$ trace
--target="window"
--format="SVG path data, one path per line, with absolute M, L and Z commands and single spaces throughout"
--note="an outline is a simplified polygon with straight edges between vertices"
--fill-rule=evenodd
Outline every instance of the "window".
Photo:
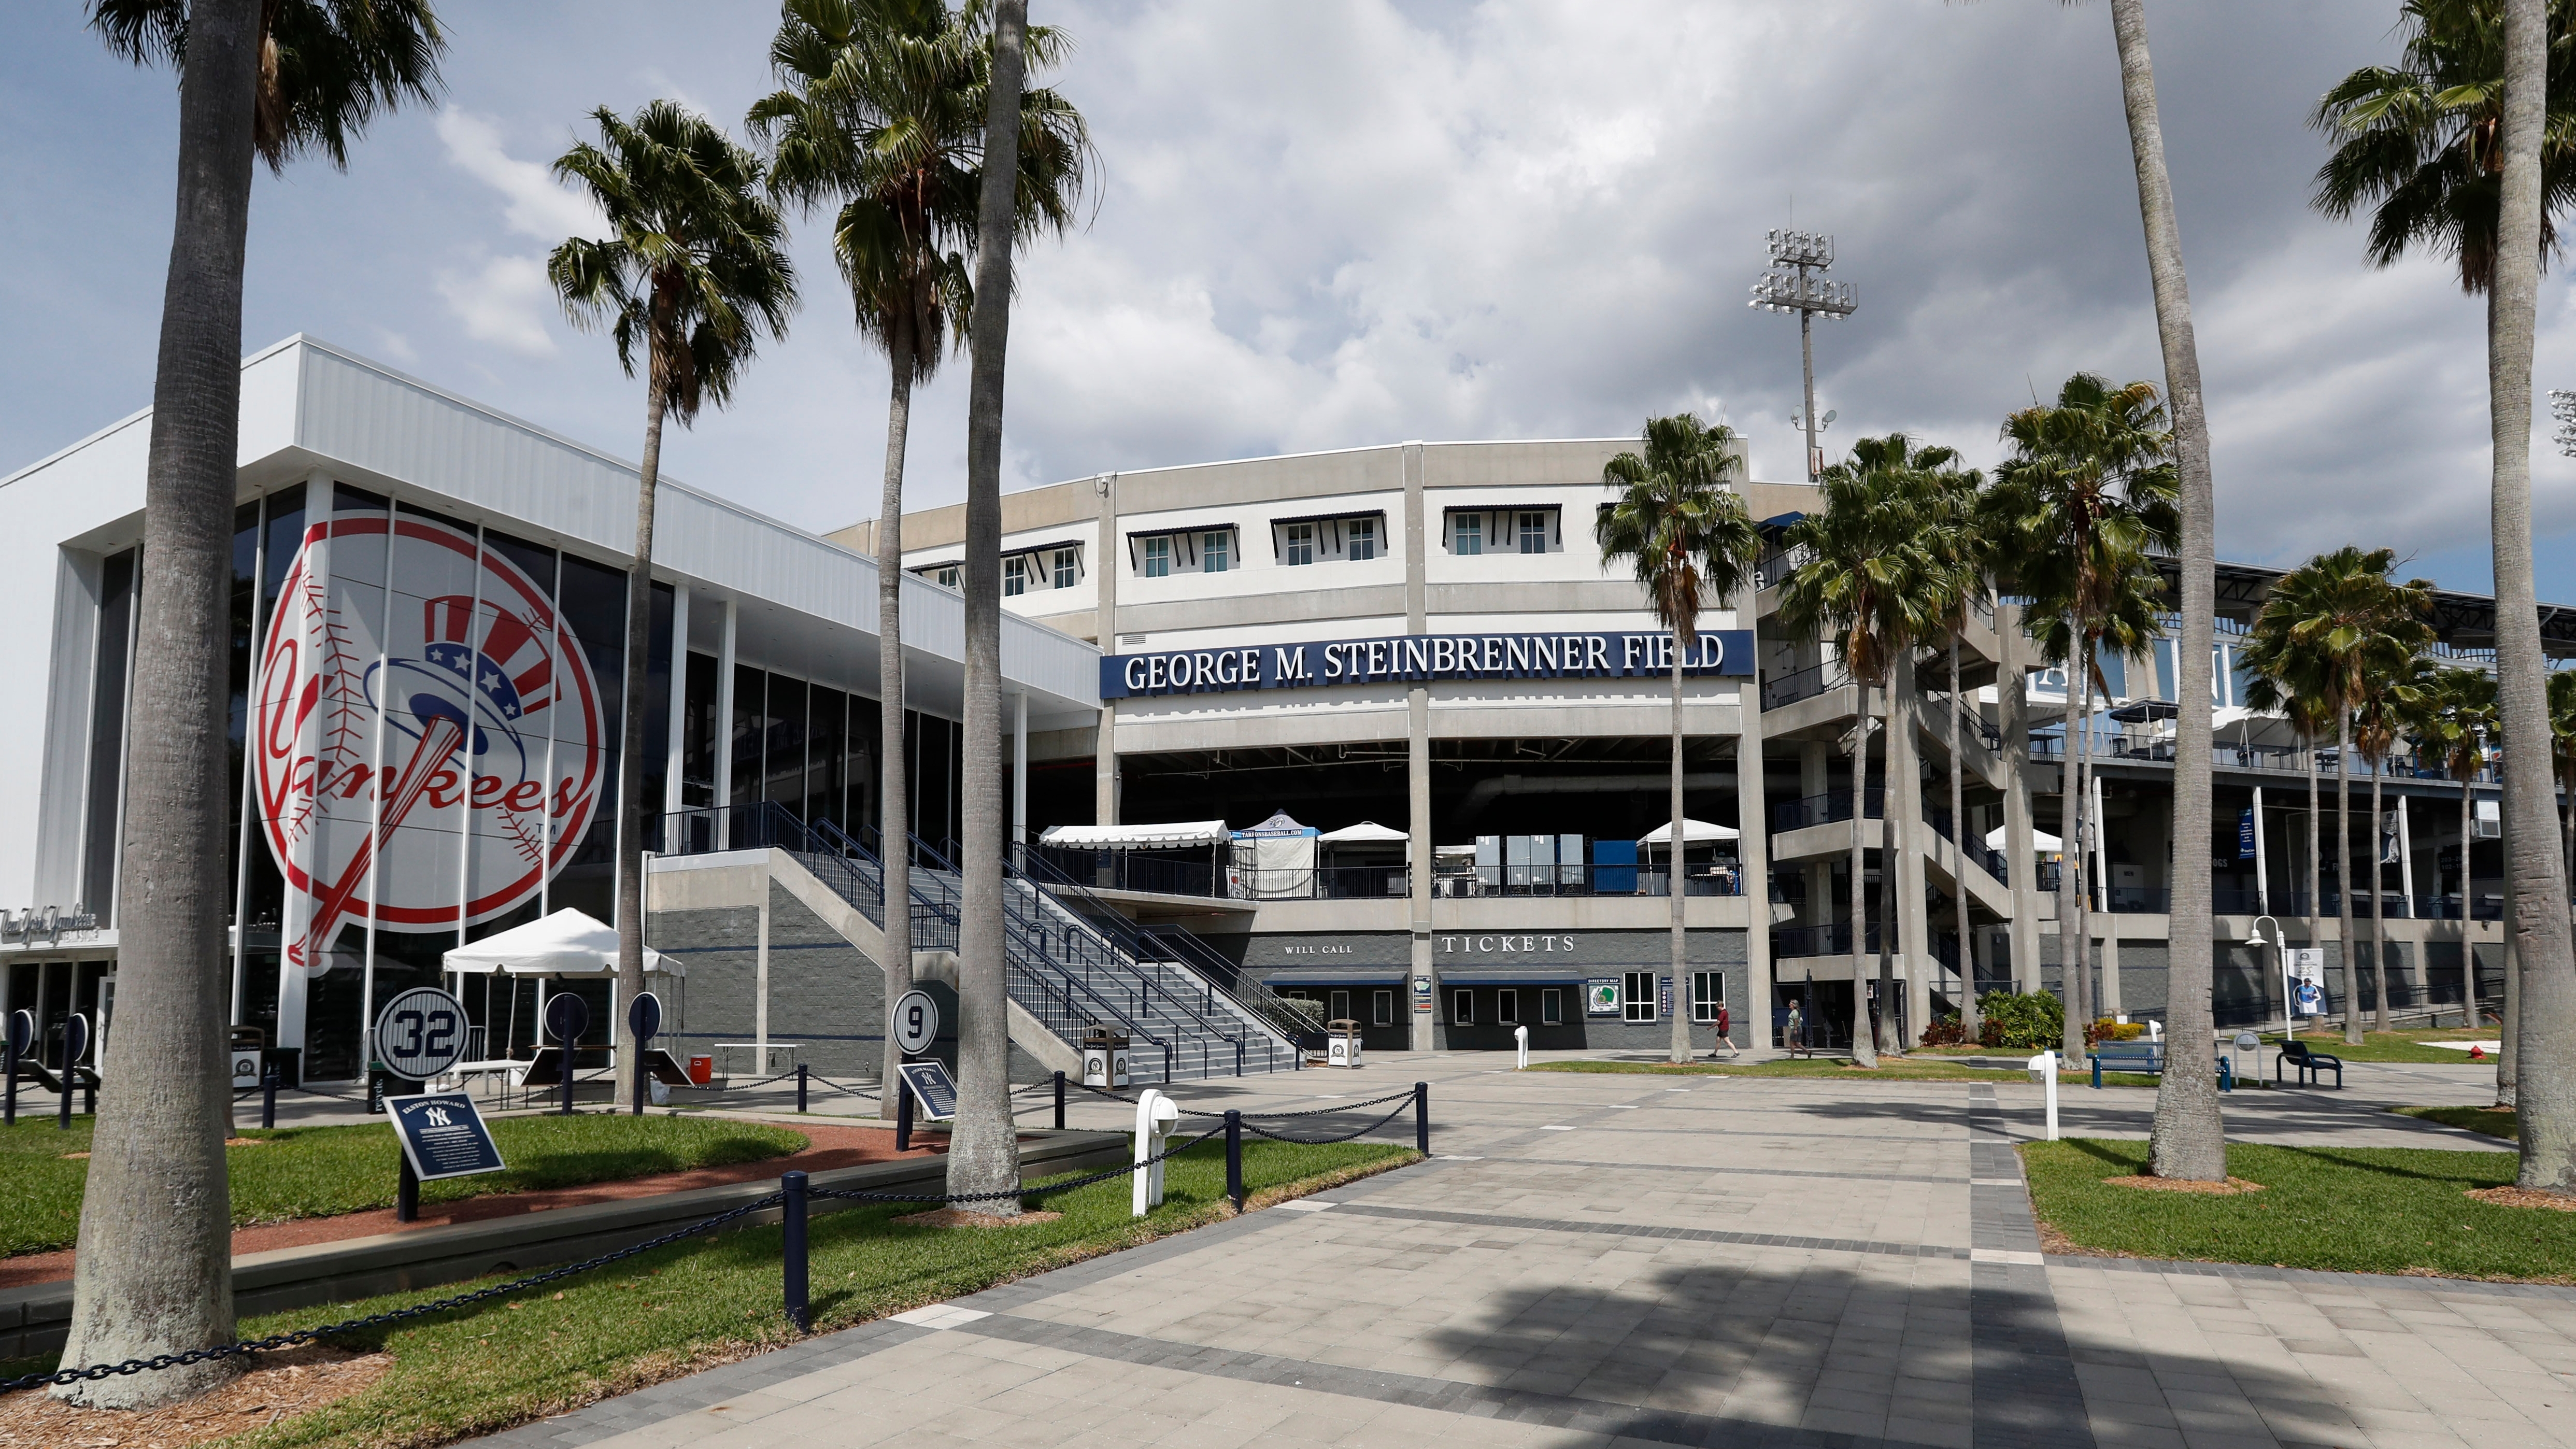
M 1555 988 L 1546 988 L 1541 991 L 1541 1025 L 1556 1026 L 1562 1024 L 1563 1018 L 1560 989 Z
M 1203 533 L 1201 553 L 1201 570 L 1205 573 L 1223 573 L 1229 569 L 1230 537 L 1228 531 L 1219 530 Z
M 1483 550 L 1483 515 L 1475 513 L 1463 513 L 1454 516 L 1453 553 L 1462 556 L 1480 555 Z
M 1695 1022 L 1714 1023 L 1725 1004 L 1723 972 L 1701 971 L 1692 973 L 1691 984 L 1691 1019 Z
M 1465 1025 L 1473 1023 L 1472 990 L 1468 988 L 1458 988 L 1453 993 L 1452 1025 Z
M 960 586 L 963 565 L 952 563 L 924 567 L 916 571 L 918 576 L 932 583 L 953 589 Z
M 1052 563 L 1053 586 L 1060 589 L 1072 588 L 1078 580 L 1078 549 L 1066 548 L 1054 551 Z
M 1520 1020 L 1518 1010 L 1516 989 L 1502 989 L 1497 992 L 1497 1009 L 1496 1020 L 1499 1025 L 1517 1025 Z
M 1521 512 L 1517 515 L 1519 552 L 1523 554 L 1542 554 L 1548 552 L 1548 515 L 1545 511 L 1530 510 Z
M 1353 561 L 1373 560 L 1377 555 L 1377 521 L 1374 517 L 1349 521 L 1347 533 L 1346 556 Z
M 1328 1020 L 1351 1020 L 1350 1007 L 1350 993 L 1346 990 L 1336 990 L 1329 992 L 1329 1011 Z
M 1004 586 L 1004 596 L 1019 596 L 1027 591 L 1029 573 L 1035 565 L 1035 560 L 1027 556 L 1015 556 L 1005 561 Z
M 1168 536 L 1143 538 L 1142 544 L 1143 576 L 1151 578 L 1168 577 L 1172 571 L 1172 539 Z
M 1282 561 L 1289 566 L 1311 565 L 1315 560 L 1315 527 L 1311 522 L 1287 525 L 1283 531 L 1284 548 Z
M 1394 992 L 1390 990 L 1377 990 L 1372 993 L 1372 1024 L 1380 1028 L 1394 1025 Z
M 1624 974 L 1623 1006 L 1623 1019 L 1632 1022 L 1653 1022 L 1658 1019 L 1657 1008 L 1658 997 L 1656 976 L 1650 972 L 1629 972 Z

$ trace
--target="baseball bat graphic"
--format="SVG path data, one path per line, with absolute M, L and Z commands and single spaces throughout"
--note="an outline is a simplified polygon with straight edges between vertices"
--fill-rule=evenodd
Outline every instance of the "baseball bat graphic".
M 326 948 L 381 841 L 395 830 L 426 789 L 437 768 L 464 742 L 464 727 L 452 704 L 426 696 L 416 696 L 413 701 L 415 716 L 426 715 L 423 731 L 401 776 L 398 791 L 385 802 L 379 825 L 364 839 L 327 894 L 320 901 L 306 935 L 295 954 L 298 965 L 309 965 Z

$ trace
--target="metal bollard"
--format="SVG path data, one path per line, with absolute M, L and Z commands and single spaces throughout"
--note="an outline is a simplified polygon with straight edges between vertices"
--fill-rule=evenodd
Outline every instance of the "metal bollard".
M 2101 1061 L 2098 1055 L 2093 1055 L 2091 1059 L 2091 1087 L 2097 1091 L 2102 1087 L 2102 1068 Z
M 276 1063 L 270 1063 L 265 1068 L 262 1079 L 262 1096 L 261 1125 L 264 1130 L 275 1129 L 276 1100 L 279 1083 L 279 1071 Z
M 641 1060 L 642 1054 L 639 1046 L 637 1065 L 634 1072 L 630 1115 L 640 1116 L 644 1114 L 648 1090 L 647 1083 L 650 1068 Z M 613 1116 L 613 1105 L 610 1112 Z
M 1417 1082 L 1414 1087 L 1417 1145 L 1417 1150 L 1426 1157 L 1430 1155 L 1430 1138 L 1428 1122 L 1428 1082 Z
M 97 1112 L 97 1102 L 98 1084 L 94 1079 L 83 1083 L 83 1111 L 87 1114 L 95 1117 Z
M 1053 1073 L 1054 1103 L 1054 1129 L 1061 1131 L 1067 1128 L 1066 1106 L 1067 1102 L 1066 1077 L 1064 1071 L 1058 1070 Z
M 408 1154 L 398 1144 L 398 1184 L 396 1210 L 397 1222 L 410 1223 L 418 1219 L 421 1183 Z
M 1225 1115 L 1227 1166 L 1227 1193 L 1238 1213 L 1243 1210 L 1247 1195 L 1243 1179 L 1242 1162 L 1241 1112 L 1230 1108 Z
M 2218 1087 L 2222 1093 L 2233 1093 L 2234 1081 L 2231 1062 L 2223 1055 L 2218 1060 L 2217 1067 Z
M 796 1070 L 795 1111 L 801 1114 L 808 1112 L 808 1068 L 805 1063 L 798 1062 Z
M 574 1071 L 573 1049 L 568 1042 L 563 1048 L 561 1066 L 562 1074 L 560 1115 L 574 1115 Z
M 0 1084 L 0 1121 L 13 1127 L 17 1117 L 18 1058 L 14 1043 L 0 1043 L 0 1062 L 5 1062 L 5 1082 Z
M 899 1154 L 910 1150 L 913 1121 L 913 1104 L 911 1095 L 898 1078 L 893 1088 L 899 1092 L 896 1128 L 896 1149 Z
M 790 1171 L 782 1175 L 782 1211 L 783 1285 L 786 1313 L 800 1333 L 812 1330 L 808 1297 L 807 1200 L 808 1175 L 802 1171 Z

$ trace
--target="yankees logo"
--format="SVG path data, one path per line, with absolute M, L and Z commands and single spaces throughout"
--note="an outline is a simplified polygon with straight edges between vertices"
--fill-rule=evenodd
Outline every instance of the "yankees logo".
M 473 535 L 423 518 L 374 515 L 313 524 L 283 584 L 263 652 L 253 731 L 260 821 L 289 892 L 283 934 L 290 963 L 317 972 L 337 932 L 354 920 L 405 932 L 454 928 L 498 916 L 534 896 L 577 848 L 598 806 L 606 753 L 598 694 L 580 644 L 539 586 L 507 558 L 477 547 Z

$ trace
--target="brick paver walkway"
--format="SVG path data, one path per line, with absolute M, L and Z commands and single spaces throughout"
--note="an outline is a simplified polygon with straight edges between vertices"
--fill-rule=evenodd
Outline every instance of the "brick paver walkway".
M 1421 1076 L 1433 1081 L 1438 1160 L 1324 1195 L 695 1376 L 479 1442 L 488 1446 L 898 1446 L 902 1449 L 1275 1449 L 1623 1445 L 2228 1446 L 2576 1444 L 2576 1290 L 2041 1256 L 2011 1142 L 2038 1128 L 2034 1087 L 1497 1073 L 1490 1057 L 1378 1058 L 1363 1073 L 1212 1084 L 1186 1093 L 1249 1108 L 1317 1105 L 1318 1089 L 1370 1096 Z M 2231 1130 L 2276 1141 L 2315 1137 L 2475 1147 L 2467 1135 L 2374 1116 L 2359 1072 L 2346 1098 L 2254 1093 L 2230 1105 Z M 2141 1128 L 2146 1094 L 2068 1092 L 2067 1115 L 2099 1133 Z M 1120 1108 L 1100 1103 L 1076 1113 L 1084 1125 L 1113 1125 Z M 2424 1101 L 2428 1084 L 2389 1078 L 2387 1092 Z

